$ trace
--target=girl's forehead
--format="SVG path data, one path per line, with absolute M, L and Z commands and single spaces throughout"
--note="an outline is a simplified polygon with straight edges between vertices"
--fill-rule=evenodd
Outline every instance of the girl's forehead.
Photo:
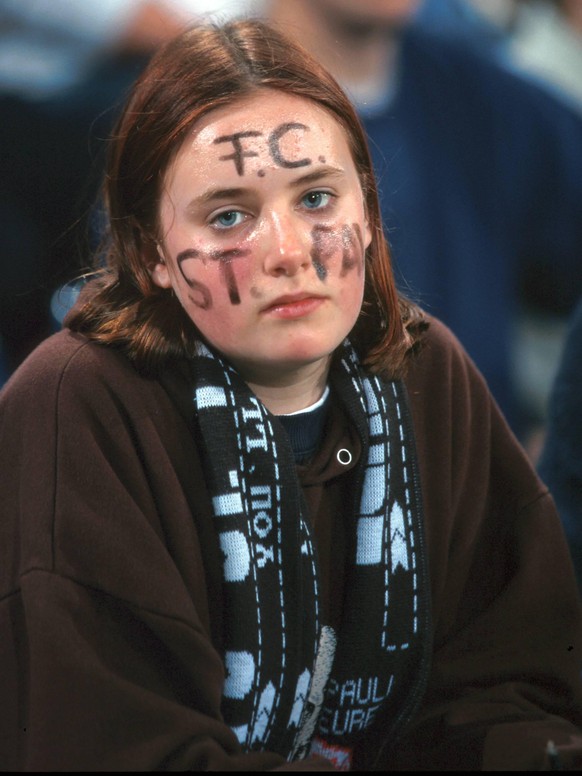
M 344 130 L 330 113 L 324 108 L 311 100 L 277 90 L 263 89 L 257 93 L 241 98 L 230 104 L 216 109 L 201 119 L 191 133 L 190 142 L 198 146 L 219 145 L 222 138 L 233 138 L 236 142 L 246 137 L 265 138 L 275 143 L 278 135 L 289 134 L 283 130 L 306 128 L 302 137 L 304 142 L 320 142 L 325 139 L 333 141 L 344 136 Z
M 354 166 L 346 131 L 328 110 L 311 100 L 284 93 L 278 90 L 265 89 L 216 109 L 205 116 L 197 123 L 183 143 L 166 173 L 166 183 L 170 184 L 187 175 L 189 187 L 195 183 L 209 185 L 213 179 L 225 182 L 229 177 L 238 182 L 249 175 L 263 177 L 271 171 L 282 173 L 309 172 L 308 168 L 326 164 L 349 170 Z

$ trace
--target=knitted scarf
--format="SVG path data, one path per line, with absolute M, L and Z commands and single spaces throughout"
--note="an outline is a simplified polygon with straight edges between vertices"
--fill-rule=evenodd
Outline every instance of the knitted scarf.
M 194 361 L 194 400 L 204 452 L 205 474 L 212 498 L 216 530 L 222 554 L 226 678 L 223 691 L 222 712 L 245 751 L 272 750 L 293 761 L 316 751 L 332 760 L 339 769 L 349 769 L 357 740 L 380 714 L 388 736 L 402 722 L 415 702 L 416 679 L 428 632 L 421 508 L 413 441 L 403 384 L 397 381 L 386 383 L 365 373 L 347 340 L 330 375 L 331 386 L 362 438 L 362 455 L 356 471 L 354 500 L 349 508 L 353 530 L 342 621 L 338 634 L 320 621 L 317 557 L 289 442 L 283 429 L 232 367 L 202 344 Z

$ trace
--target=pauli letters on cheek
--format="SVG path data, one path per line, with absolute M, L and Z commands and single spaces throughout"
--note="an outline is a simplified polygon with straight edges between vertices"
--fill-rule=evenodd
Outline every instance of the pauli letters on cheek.
M 420 492 L 409 412 L 403 385 L 399 381 L 385 382 L 364 372 L 350 343 L 346 341 L 329 375 L 332 389 L 358 430 L 362 446 L 349 522 L 351 536 L 342 620 L 337 632 L 320 621 L 317 558 L 289 442 L 284 430 L 232 368 L 202 344 L 193 363 L 195 408 L 205 452 L 206 476 L 211 488 L 215 527 L 223 556 L 223 584 L 226 682 L 223 690 L 222 713 L 246 751 L 276 751 L 291 761 L 318 752 L 334 762 L 337 768 L 349 770 L 357 741 L 381 714 L 385 740 L 409 717 L 424 686 L 428 631 L 428 592 L 424 587 L 424 553 Z

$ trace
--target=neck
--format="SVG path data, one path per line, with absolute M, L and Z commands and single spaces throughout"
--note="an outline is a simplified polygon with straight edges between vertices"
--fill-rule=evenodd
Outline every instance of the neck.
M 271 413 L 275 415 L 284 415 L 299 411 L 316 403 L 322 396 L 326 387 L 329 370 L 329 360 L 323 363 L 319 362 L 283 374 L 279 373 L 273 378 L 273 369 L 262 374 L 255 373 L 251 376 L 247 376 L 241 371 L 241 375 L 251 389 Z
M 308 0 L 270 0 L 267 4 L 267 18 L 285 33 L 295 37 L 308 50 L 331 72 L 344 88 L 355 93 L 362 89 L 369 90 L 371 85 L 378 84 L 378 90 L 385 89 L 394 70 L 398 43 L 398 31 L 387 24 L 365 23 L 354 18 L 345 16 L 338 10 L 327 8 L 325 3 Z

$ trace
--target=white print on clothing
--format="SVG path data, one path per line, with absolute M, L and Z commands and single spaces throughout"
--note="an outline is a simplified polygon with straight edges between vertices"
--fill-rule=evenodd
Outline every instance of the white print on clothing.
M 372 724 L 378 710 L 391 690 L 394 677 L 384 678 L 375 676 L 364 679 L 360 678 L 347 680 L 340 685 L 333 680 L 329 684 L 327 697 L 329 702 L 334 697 L 337 701 L 333 708 L 323 707 L 319 721 L 319 732 L 324 735 L 329 735 L 333 737 L 340 737 L 364 730 Z
M 337 642 L 335 631 L 330 626 L 323 626 L 321 630 L 320 642 L 314 667 L 313 679 L 304 708 L 299 731 L 289 759 L 300 759 L 307 754 L 316 728 L 323 703 L 325 690 L 333 665 Z
M 308 669 L 305 669 L 298 679 L 295 693 L 295 697 L 288 725 L 290 726 L 298 727 L 300 723 L 304 707 L 307 700 L 311 675 Z
M 246 651 L 226 651 L 224 658 L 225 666 L 227 674 L 224 685 L 223 696 L 234 699 L 244 699 L 252 689 L 255 678 L 255 662 L 252 654 Z
M 224 557 L 223 562 L 224 578 L 226 582 L 242 582 L 247 578 L 250 567 L 250 551 L 246 538 L 242 532 L 238 531 L 227 531 L 219 534 L 220 547 Z
M 252 519 L 250 524 L 253 534 L 265 543 L 257 541 L 255 547 L 257 568 L 264 568 L 268 562 L 274 563 L 273 530 L 273 520 L 270 513 L 273 504 L 272 485 L 252 486 L 250 490 L 250 506 Z M 224 578 L 226 582 L 243 582 L 249 574 L 251 560 L 251 553 L 247 539 L 241 531 L 230 531 L 219 534 L 220 546 L 224 556 Z M 236 490 L 213 497 L 213 509 L 217 518 L 244 514 L 244 509 L 237 471 L 229 471 L 229 482 Z
M 409 557 L 404 520 L 404 513 L 399 505 L 395 503 L 392 508 L 390 515 L 391 556 L 391 569 L 393 573 L 399 565 L 407 572 L 409 569 Z
M 196 389 L 195 401 L 199 410 L 215 407 L 227 407 L 227 401 L 225 392 L 223 388 L 219 386 L 201 386 Z
M 228 473 L 230 486 L 234 489 L 233 492 L 220 494 L 212 498 L 214 514 L 218 517 L 222 517 L 241 514 L 243 513 L 243 505 L 237 470 L 230 470 Z
M 382 561 L 382 553 L 383 545 L 382 540 L 384 529 L 384 516 L 378 516 L 376 517 L 362 517 L 358 520 L 357 529 L 357 538 L 356 565 L 379 565 Z
M 240 726 L 231 728 L 233 733 L 234 733 L 238 740 L 241 745 L 245 744 L 248 734 L 248 725 L 242 725 Z
M 245 440 L 247 452 L 251 452 L 253 449 L 258 448 L 268 452 L 269 447 L 263 417 L 263 413 L 256 398 L 252 397 L 249 400 L 255 405 L 255 409 L 251 410 L 241 406 L 241 412 L 243 423 L 248 424 L 253 423 L 257 436 L 250 438 L 248 430 L 245 430 L 246 440 Z
M 273 684 L 269 682 L 263 691 L 260 698 L 259 703 L 258 710 L 251 734 L 251 744 L 264 741 L 266 737 L 267 729 L 270 723 L 273 708 L 275 701 L 276 690 Z
M 275 563 L 274 546 L 274 526 L 272 509 L 274 500 L 272 485 L 250 486 L 250 505 L 249 512 L 251 519 L 251 527 L 254 534 L 260 541 L 255 541 L 255 550 L 257 554 L 257 566 L 262 569 L 269 563 Z

